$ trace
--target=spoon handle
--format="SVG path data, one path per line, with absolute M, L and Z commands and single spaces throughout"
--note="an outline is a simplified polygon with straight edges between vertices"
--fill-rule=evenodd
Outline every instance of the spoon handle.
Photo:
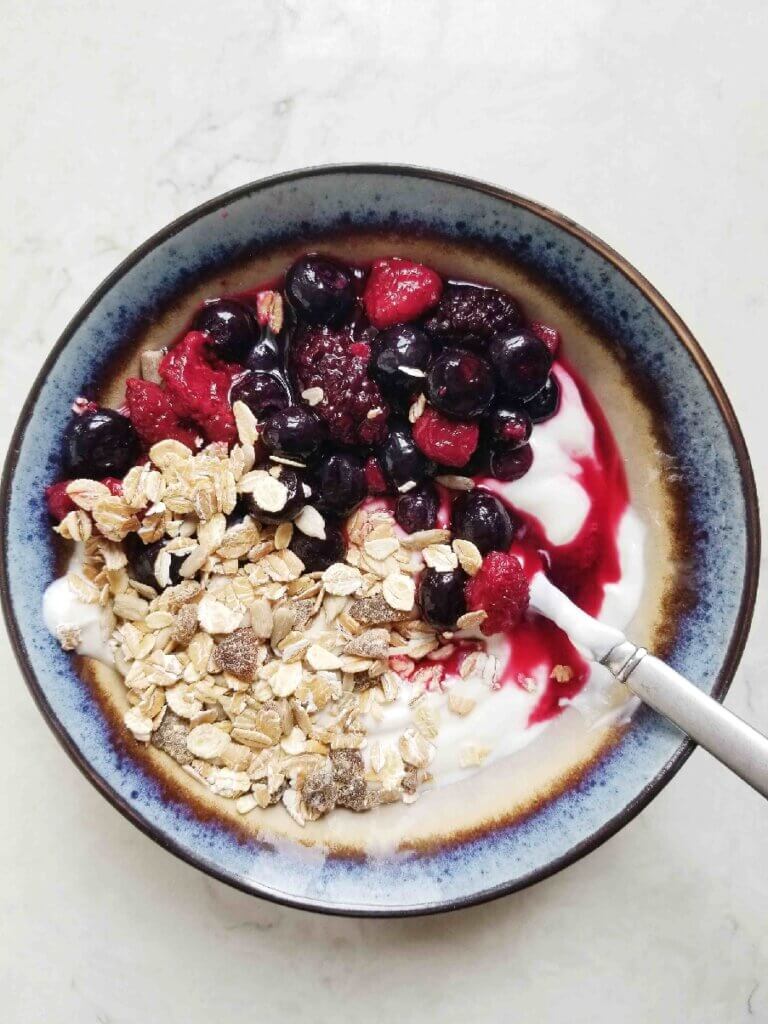
M 761 794 L 768 799 L 768 739 L 660 660 L 626 640 L 614 647 L 601 660 L 615 678 L 624 683 L 644 702 L 666 717 Z

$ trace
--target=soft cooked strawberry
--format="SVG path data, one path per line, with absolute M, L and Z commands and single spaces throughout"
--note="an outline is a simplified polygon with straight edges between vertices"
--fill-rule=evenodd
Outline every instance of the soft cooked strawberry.
M 174 408 L 169 393 L 155 383 L 137 378 L 129 378 L 126 382 L 126 398 L 131 422 L 145 446 L 150 447 L 157 442 L 167 439 L 178 440 L 194 451 L 197 447 L 196 432 L 183 424 Z
M 529 584 L 522 566 L 515 556 L 504 552 L 493 551 L 486 555 L 479 572 L 466 583 L 465 590 L 467 606 L 470 611 L 484 610 L 487 616 L 481 627 L 482 632 L 487 636 L 512 630 L 520 621 L 528 606 L 530 595 Z
M 207 441 L 222 441 L 233 444 L 237 439 L 237 431 L 228 399 L 233 374 L 227 370 L 214 368 L 206 358 L 207 335 L 193 330 L 168 352 L 160 364 L 159 373 L 165 383 L 174 410 L 178 417 L 191 419 L 200 427 Z
M 397 257 L 391 257 L 375 261 L 371 269 L 363 295 L 363 303 L 369 319 L 380 330 L 421 317 L 439 301 L 443 286 L 440 276 L 428 267 L 410 260 Z
M 429 458 L 441 465 L 456 468 L 464 467 L 475 451 L 479 441 L 479 427 L 477 423 L 463 422 L 450 419 L 428 405 L 413 425 L 412 434 L 417 447 Z

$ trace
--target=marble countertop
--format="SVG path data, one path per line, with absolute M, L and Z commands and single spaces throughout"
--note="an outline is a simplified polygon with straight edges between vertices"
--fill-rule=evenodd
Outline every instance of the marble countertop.
M 334 161 L 398 161 L 440 167 L 499 183 L 561 210 L 605 238 L 658 285 L 701 340 L 728 388 L 750 444 L 761 494 L 768 494 L 765 321 L 767 312 L 768 208 L 765 190 L 768 8 L 759 0 L 742 0 L 736 18 L 727 5 L 695 0 L 619 4 L 612 0 L 535 3 L 443 0 L 244 0 L 213 6 L 200 0 L 109 2 L 28 0 L 5 5 L 0 46 L 2 285 L 0 292 L 0 437 L 4 449 L 25 394 L 47 351 L 83 300 L 126 253 L 176 215 L 233 186 L 283 169 Z M 447 917 L 406 921 L 341 920 L 290 911 L 234 892 L 171 857 L 128 824 L 90 787 L 55 742 L 27 693 L 3 632 L 0 647 L 4 700 L 0 737 L 0 1017 L 7 1024 L 142 1024 L 256 1019 L 401 1021 L 676 1022 L 707 1024 L 768 1021 L 768 811 L 763 800 L 698 751 L 674 781 L 631 825 L 588 858 L 527 892 Z M 763 599 L 728 705 L 768 731 L 768 617 Z

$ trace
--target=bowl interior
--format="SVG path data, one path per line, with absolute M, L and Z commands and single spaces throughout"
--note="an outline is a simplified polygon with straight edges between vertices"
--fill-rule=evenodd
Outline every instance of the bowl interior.
M 504 761 L 483 772 L 469 794 L 454 786 L 412 809 L 388 807 L 369 815 L 335 814 L 295 842 L 292 827 L 272 827 L 267 817 L 246 828 L 235 813 L 189 792 L 189 781 L 162 755 L 136 751 L 120 733 L 121 689 L 109 672 L 76 667 L 42 628 L 39 604 L 56 567 L 42 491 L 59 470 L 59 441 L 74 395 L 98 392 L 118 405 L 122 381 L 140 346 L 166 344 L 201 298 L 270 278 L 294 253 L 316 246 L 358 259 L 386 251 L 425 257 L 445 273 L 501 284 L 521 298 L 527 315 L 553 323 L 564 332 L 569 359 L 583 372 L 606 410 L 626 459 L 633 499 L 649 526 L 647 593 L 631 632 L 708 692 L 723 696 L 743 644 L 754 594 L 757 534 L 753 485 L 743 442 L 719 383 L 677 317 L 635 272 L 588 234 L 540 207 L 474 183 L 404 168 L 333 168 L 270 179 L 214 201 L 166 229 L 127 260 L 87 303 L 54 350 L 24 410 L 6 469 L 3 542 L 4 600 L 23 667 L 46 716 L 85 772 L 126 815 L 172 850 L 232 884 L 297 905 L 357 913 L 411 913 L 446 908 L 512 890 L 555 870 L 611 834 L 654 794 L 689 749 L 676 731 L 650 712 L 640 711 L 624 734 L 573 727 L 549 731 L 548 748 L 504 771 Z

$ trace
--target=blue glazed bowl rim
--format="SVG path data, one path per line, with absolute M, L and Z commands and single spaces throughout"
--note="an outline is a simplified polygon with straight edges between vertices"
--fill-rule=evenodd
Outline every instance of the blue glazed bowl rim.
M 758 584 L 761 543 L 758 500 L 753 470 L 742 431 L 725 389 L 710 361 L 682 319 L 652 284 L 631 264 L 597 236 L 554 209 L 506 189 L 485 182 L 444 171 L 410 165 L 382 163 L 350 163 L 313 166 L 273 175 L 232 189 L 200 205 L 167 224 L 129 254 L 93 292 L 70 321 L 43 364 L 22 407 L 5 460 L 0 485 L 0 599 L 16 658 L 32 696 L 54 735 L 83 774 L 122 815 L 162 847 L 198 869 L 242 891 L 281 904 L 322 913 L 350 916 L 403 917 L 439 913 L 483 903 L 525 888 L 552 875 L 587 855 L 629 823 L 677 773 L 697 745 L 683 736 L 675 752 L 644 789 L 616 815 L 563 854 L 526 875 L 457 900 L 447 900 L 424 907 L 389 909 L 345 907 L 339 904 L 323 904 L 280 895 L 240 881 L 174 841 L 145 819 L 101 778 L 78 749 L 51 708 L 29 662 L 11 600 L 8 566 L 8 519 L 11 486 L 27 424 L 41 386 L 77 330 L 119 280 L 153 250 L 196 221 L 258 191 L 312 177 L 341 174 L 400 176 L 447 183 L 518 206 L 555 225 L 597 253 L 629 280 L 665 320 L 702 375 L 726 427 L 737 460 L 742 487 L 747 525 L 745 571 L 736 625 L 711 695 L 721 703 L 728 691 L 745 646 L 753 614 Z

